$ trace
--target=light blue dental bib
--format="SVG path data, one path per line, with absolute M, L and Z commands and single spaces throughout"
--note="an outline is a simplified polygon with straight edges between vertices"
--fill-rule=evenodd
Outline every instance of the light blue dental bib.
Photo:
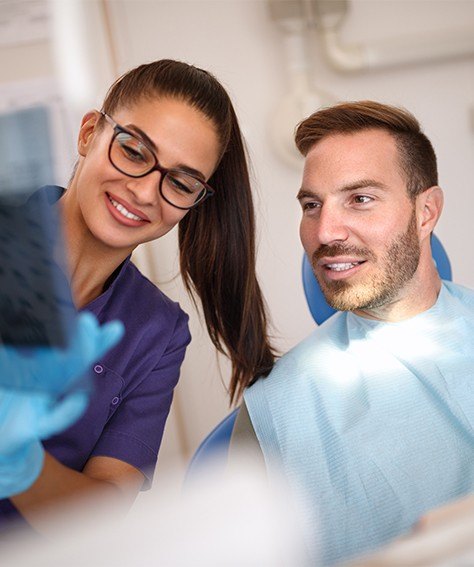
M 437 302 L 431 309 L 408 320 L 397 323 L 379 323 L 347 313 L 337 313 L 278 362 L 269 377 L 258 381 L 245 393 L 245 401 L 269 470 L 281 470 L 303 508 L 305 533 L 314 562 L 329 565 L 374 549 L 409 530 L 426 511 L 474 490 L 474 291 L 444 281 Z

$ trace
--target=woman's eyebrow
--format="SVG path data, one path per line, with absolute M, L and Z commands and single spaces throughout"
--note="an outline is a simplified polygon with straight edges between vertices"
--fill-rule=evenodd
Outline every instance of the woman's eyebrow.
M 156 154 L 158 150 L 157 146 L 155 144 L 143 130 L 133 124 L 130 124 L 125 127 L 139 134 L 140 136 L 146 143 Z M 204 174 L 198 170 L 184 164 L 179 164 L 172 169 L 178 169 L 196 177 L 201 178 L 203 181 L 205 178 Z
M 152 149 L 156 152 L 157 148 L 155 144 L 143 130 L 133 124 L 128 124 L 127 123 L 126 128 L 135 132 L 139 134 L 139 135 L 146 143 Z
M 203 173 L 198 170 L 195 169 L 184 164 L 178 164 L 174 169 L 178 169 L 187 173 L 188 173 L 194 177 L 201 178 L 204 182 L 205 178 L 205 177 Z

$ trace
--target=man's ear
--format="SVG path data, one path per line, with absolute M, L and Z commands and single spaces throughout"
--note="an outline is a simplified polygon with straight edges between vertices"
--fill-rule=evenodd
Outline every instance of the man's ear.
M 97 129 L 97 125 L 100 118 L 100 114 L 96 111 L 91 111 L 86 113 L 82 119 L 78 137 L 78 151 L 79 155 L 84 157 L 88 152 L 94 138 L 94 134 L 96 133 Z
M 422 239 L 432 233 L 441 214 L 444 201 L 443 190 L 438 186 L 432 186 L 417 196 L 417 201 L 418 223 L 420 232 L 420 236 Z

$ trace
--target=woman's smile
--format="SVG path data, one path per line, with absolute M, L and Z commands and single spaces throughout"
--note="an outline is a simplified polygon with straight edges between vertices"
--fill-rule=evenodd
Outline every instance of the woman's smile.
M 139 211 L 126 202 L 114 195 L 113 197 L 110 193 L 105 193 L 105 203 L 112 217 L 120 223 L 132 227 L 140 227 L 150 222 L 147 216 L 143 212 Z

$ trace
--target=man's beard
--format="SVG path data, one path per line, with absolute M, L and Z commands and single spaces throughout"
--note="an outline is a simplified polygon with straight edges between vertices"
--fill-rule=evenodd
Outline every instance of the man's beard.
M 344 311 L 352 311 L 362 309 L 373 309 L 381 307 L 389 303 L 396 298 L 399 292 L 412 278 L 418 267 L 420 255 L 420 246 L 418 238 L 415 209 L 413 212 L 407 230 L 401 235 L 394 239 L 383 256 L 379 260 L 370 249 L 336 244 L 332 246 L 322 245 L 313 255 L 313 271 L 319 258 L 325 257 L 332 257 L 343 255 L 361 257 L 374 263 L 374 266 L 379 266 L 379 272 L 367 277 L 371 280 L 352 282 L 344 280 L 332 281 L 316 276 L 326 300 L 334 309 Z

